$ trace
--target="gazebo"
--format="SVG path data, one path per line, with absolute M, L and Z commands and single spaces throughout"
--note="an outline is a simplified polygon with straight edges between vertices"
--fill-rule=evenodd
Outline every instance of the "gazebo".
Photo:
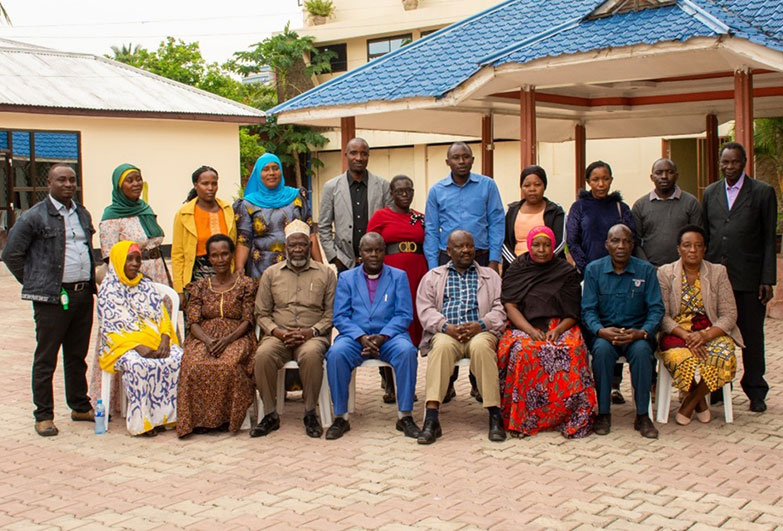
M 327 82 L 270 110 L 281 122 L 340 128 L 343 145 L 359 129 L 468 135 L 482 139 L 482 173 L 493 175 L 493 139 L 519 139 L 521 166 L 536 162 L 536 143 L 575 140 L 575 190 L 584 188 L 585 142 L 589 139 L 706 133 L 706 184 L 717 179 L 718 124 L 734 119 L 736 138 L 748 148 L 751 168 L 753 163 L 753 118 L 780 115 L 783 104 L 783 4 L 778 0 L 506 0 L 498 5 L 445 28 Z

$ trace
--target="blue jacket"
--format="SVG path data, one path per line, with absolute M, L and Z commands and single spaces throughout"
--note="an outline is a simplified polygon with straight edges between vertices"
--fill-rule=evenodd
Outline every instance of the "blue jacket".
M 333 322 L 340 335 L 345 335 L 355 340 L 364 335 L 382 334 L 391 337 L 406 333 L 413 319 L 412 302 L 407 276 L 404 271 L 384 264 L 379 280 L 374 301 L 371 305 L 363 267 L 356 267 L 339 274 L 334 304 Z

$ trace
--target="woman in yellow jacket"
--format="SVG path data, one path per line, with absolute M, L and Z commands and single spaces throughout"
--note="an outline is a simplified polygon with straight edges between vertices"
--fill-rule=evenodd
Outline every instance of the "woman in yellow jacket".
M 173 288 L 182 296 L 185 286 L 191 281 L 214 274 L 206 254 L 206 240 L 214 234 L 219 233 L 227 235 L 236 242 L 236 227 L 234 213 L 231 205 L 222 201 L 216 197 L 218 186 L 218 172 L 209 166 L 202 166 L 193 173 L 192 180 L 194 187 L 189 194 L 187 203 L 179 210 L 174 219 L 172 247 L 171 255 Z

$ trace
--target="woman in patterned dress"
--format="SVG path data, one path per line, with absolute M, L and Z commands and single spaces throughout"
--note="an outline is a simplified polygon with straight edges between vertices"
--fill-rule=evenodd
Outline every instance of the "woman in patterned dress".
M 177 336 L 163 301 L 151 281 L 140 274 L 142 250 L 132 241 L 120 241 L 111 250 L 108 272 L 98 291 L 97 313 L 100 324 L 100 352 L 99 363 L 102 370 L 114 373 L 120 372 L 127 399 L 126 424 L 131 435 L 155 435 L 158 429 L 175 422 L 177 417 L 176 403 L 178 379 L 183 350 L 178 346 Z
M 685 226 L 679 233 L 677 249 L 680 256 L 679 261 L 659 267 L 658 276 L 666 312 L 661 325 L 660 351 L 663 364 L 671 374 L 675 386 L 686 395 L 676 416 L 676 423 L 683 425 L 689 424 L 694 413 L 698 420 L 706 423 L 712 419 L 706 400 L 706 395 L 719 389 L 733 380 L 736 370 L 735 345 L 743 346 L 742 337 L 736 324 L 737 310 L 726 268 L 719 264 L 713 264 L 703 259 L 706 250 L 705 233 L 701 226 Z M 696 383 L 697 370 L 700 378 Z
M 307 223 L 312 228 L 312 219 L 307 200 L 303 191 L 285 185 L 281 160 L 271 153 L 266 153 L 258 159 L 248 180 L 243 198 L 234 203 L 238 237 L 235 255 L 236 268 L 243 271 L 251 278 L 258 279 L 266 268 L 285 259 L 285 244 L 284 227 L 293 220 L 299 219 Z M 311 257 L 322 263 L 320 252 L 314 232 L 311 232 Z
M 141 197 L 144 183 L 141 171 L 136 166 L 129 164 L 121 164 L 112 173 L 112 202 L 104 211 L 99 227 L 99 234 L 103 260 L 108 262 L 110 251 L 117 242 L 126 240 L 135 242 L 142 251 L 142 261 L 141 272 L 148 278 L 155 282 L 171 285 L 166 265 L 160 251 L 160 246 L 163 240 L 164 234 L 151 207 Z
M 527 242 L 528 251 L 515 259 L 504 273 L 501 298 L 511 323 L 498 344 L 498 363 L 500 371 L 501 407 L 507 431 L 513 435 L 533 435 L 541 430 L 557 429 L 567 438 L 584 437 L 591 432 L 597 401 L 592 374 L 589 367 L 587 349 L 579 328 L 581 293 L 579 272 L 563 258 L 554 256 L 556 239 L 552 230 L 545 226 L 537 226 L 528 231 Z
M 235 245 L 228 236 L 220 234 L 210 237 L 206 244 L 209 259 L 216 275 L 190 283 L 186 288 L 189 298 L 186 314 L 189 330 L 184 345 L 184 353 L 178 388 L 178 411 L 177 434 L 181 438 L 193 432 L 199 433 L 215 428 L 238 432 L 254 398 L 253 369 L 253 355 L 256 345 L 254 325 L 255 282 L 231 268 Z

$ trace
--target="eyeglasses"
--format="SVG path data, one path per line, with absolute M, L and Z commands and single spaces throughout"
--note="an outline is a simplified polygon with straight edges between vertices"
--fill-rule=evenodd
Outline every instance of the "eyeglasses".
M 396 188 L 392 193 L 392 195 L 399 196 L 407 195 L 409 196 L 413 196 L 414 192 L 414 188 Z

